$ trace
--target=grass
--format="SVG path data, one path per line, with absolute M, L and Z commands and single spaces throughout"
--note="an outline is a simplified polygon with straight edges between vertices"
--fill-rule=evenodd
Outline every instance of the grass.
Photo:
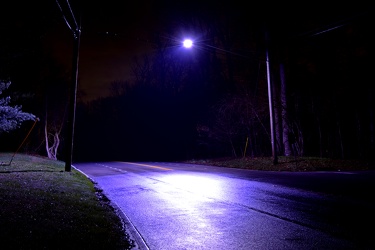
M 65 172 L 65 162 L 51 160 L 45 157 L 17 154 L 10 165 L 8 164 L 13 156 L 9 153 L 0 153 L 0 205 L 0 241 L 3 249 L 109 249 L 113 250 L 120 249 L 131 249 L 135 246 L 133 241 L 126 233 L 124 223 L 118 213 L 98 188 L 85 176 L 74 168 L 69 172 Z M 258 157 L 256 158 L 228 158 L 205 160 L 197 160 L 187 161 L 191 163 L 235 168 L 270 171 L 332 171 L 366 170 L 375 169 L 374 164 L 358 161 L 347 161 L 317 158 L 278 157 L 278 164 L 273 164 L 273 157 Z
M 9 166 L 12 154 L 6 153 L 0 153 L 0 201 L 0 241 L 3 249 L 129 249 L 133 248 L 133 242 L 125 232 L 123 222 L 117 212 L 108 201 L 88 178 L 74 169 L 66 173 L 64 163 L 37 156 L 17 154 Z
M 286 157 L 282 156 L 277 158 L 278 160 L 277 164 L 273 164 L 273 157 L 261 157 L 225 158 L 218 159 L 196 160 L 187 161 L 187 163 L 203 164 L 224 167 L 268 171 L 308 171 L 343 171 L 366 170 L 375 170 L 375 164 L 367 161 L 351 160 L 342 160 L 325 158 L 307 157 Z

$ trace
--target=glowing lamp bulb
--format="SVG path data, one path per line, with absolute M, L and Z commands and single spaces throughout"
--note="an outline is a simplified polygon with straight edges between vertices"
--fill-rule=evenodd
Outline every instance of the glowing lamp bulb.
M 183 46 L 186 48 L 191 48 L 193 44 L 193 41 L 189 39 L 185 39 L 183 42 Z

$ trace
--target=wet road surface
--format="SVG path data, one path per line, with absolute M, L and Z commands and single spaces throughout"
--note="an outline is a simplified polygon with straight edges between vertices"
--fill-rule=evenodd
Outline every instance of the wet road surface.
M 103 163 L 77 163 L 73 165 L 93 180 L 102 189 L 106 196 L 120 208 L 137 233 L 138 246 L 143 249 L 167 250 L 190 249 L 369 249 L 375 249 L 373 233 L 375 204 L 374 198 L 375 176 L 374 172 L 313 172 L 309 173 L 269 172 L 234 169 L 189 164 L 161 163 L 101 162 Z

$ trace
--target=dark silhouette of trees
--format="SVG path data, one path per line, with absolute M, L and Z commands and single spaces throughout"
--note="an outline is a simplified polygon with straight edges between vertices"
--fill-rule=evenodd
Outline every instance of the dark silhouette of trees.
M 187 6 L 165 6 L 160 2 L 154 12 L 161 12 L 166 21 L 159 26 L 159 33 L 155 33 L 150 40 L 154 45 L 154 53 L 134 61 L 134 83 L 126 80 L 112 83 L 113 96 L 92 102 L 83 108 L 82 121 L 77 115 L 77 123 L 84 123 L 77 135 L 82 133 L 84 140 L 79 140 L 80 150 L 84 148 L 83 141 L 94 141 L 103 146 L 99 149 L 92 149 L 91 157 L 101 150 L 105 150 L 107 158 L 138 159 L 145 160 L 218 157 L 267 156 L 271 155 L 269 111 L 268 107 L 264 39 L 264 26 L 258 23 L 266 12 L 255 9 L 250 12 L 224 3 L 208 6 L 194 1 Z M 316 30 L 330 30 L 327 24 L 332 24 L 336 19 L 328 15 L 322 16 L 317 21 L 313 11 L 293 14 L 293 18 L 284 18 L 291 12 L 283 12 L 273 15 L 279 22 L 270 22 L 271 41 L 270 54 L 275 116 L 277 154 L 288 156 L 311 156 L 341 158 L 370 158 L 374 148 L 374 108 L 373 101 L 374 89 L 368 83 L 372 66 L 370 57 L 371 39 L 367 31 L 370 21 L 361 19 L 320 35 Z M 179 44 L 182 32 L 197 38 L 195 46 L 189 51 L 182 49 Z M 168 11 L 175 8 L 182 11 Z
M 281 3 L 271 8 L 261 5 L 252 5 L 250 9 L 241 8 L 241 4 L 219 2 L 214 5 L 199 0 L 186 3 L 158 1 L 153 9 L 160 23 L 149 38 L 154 50 L 147 56 L 135 59 L 133 66 L 134 80 L 120 79 L 110 84 L 111 96 L 86 103 L 78 103 L 76 119 L 74 159 L 143 160 L 172 160 L 192 158 L 260 156 L 271 156 L 270 120 L 268 107 L 264 33 L 266 24 L 269 28 L 271 41 L 270 48 L 271 76 L 273 88 L 277 151 L 277 155 L 370 159 L 375 151 L 374 132 L 374 87 L 370 84 L 373 65 L 371 52 L 374 40 L 371 35 L 373 19 L 371 11 L 352 19 L 353 14 L 361 14 L 360 10 L 347 8 L 318 10 L 312 7 L 308 10 L 290 11 Z M 1 34 L 8 34 L 0 41 L 0 79 L 11 79 L 14 94 L 25 97 L 14 100 L 41 119 L 42 126 L 35 130 L 36 143 L 29 148 L 55 158 L 63 159 L 62 140 L 65 129 L 63 124 L 66 107 L 69 73 L 61 71 L 61 65 L 54 63 L 55 58 L 50 58 L 42 50 L 43 37 L 56 20 L 61 20 L 61 16 L 37 15 L 38 9 L 36 4 L 20 21 L 35 20 L 27 24 L 8 26 L 0 22 Z M 180 43 L 185 33 L 196 39 L 192 50 L 183 49 Z

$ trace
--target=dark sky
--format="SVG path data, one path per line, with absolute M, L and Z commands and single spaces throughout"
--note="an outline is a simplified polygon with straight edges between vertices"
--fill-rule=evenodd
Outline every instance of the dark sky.
M 365 15 L 371 11 L 372 4 L 363 5 L 359 3 L 341 3 L 337 5 L 319 5 L 318 2 L 309 4 L 304 2 L 299 4 L 277 3 L 268 4 L 252 3 L 245 5 L 240 1 L 162 1 L 142 0 L 129 2 L 109 0 L 105 2 L 91 2 L 87 5 L 83 2 L 81 14 L 76 7 L 75 12 L 82 15 L 82 31 L 80 57 L 79 78 L 80 88 L 93 98 L 108 95 L 109 85 L 112 81 L 117 81 L 131 79 L 131 67 L 134 56 L 141 57 L 152 53 L 151 44 L 147 42 L 151 35 L 155 33 L 163 34 L 165 26 L 169 21 L 179 24 L 182 31 L 185 24 L 193 15 L 210 16 L 214 11 L 228 20 L 236 18 L 243 18 L 244 22 L 262 23 L 265 19 L 275 24 L 283 24 L 277 28 L 279 32 L 287 34 L 298 35 L 308 32 L 313 33 L 337 28 Z
M 90 2 L 89 6 L 83 6 L 81 12 L 78 7 L 71 5 L 78 21 L 79 16 L 81 15 L 81 39 L 79 57 L 79 89 L 84 91 L 88 96 L 87 100 L 91 100 L 99 97 L 106 97 L 109 93 L 109 84 L 114 81 L 124 81 L 131 78 L 131 67 L 134 56 L 140 57 L 148 51 L 149 45 L 144 41 L 155 21 L 152 16 L 151 0 L 141 0 L 139 1 L 134 1 L 131 5 L 125 1 Z M 66 24 L 62 20 L 51 42 L 54 47 L 54 51 L 69 67 L 71 63 L 69 56 L 72 51 L 72 36 Z
M 182 36 L 184 27 L 192 25 L 186 24 L 195 14 L 208 19 L 212 13 L 219 13 L 218 15 L 229 21 L 242 18 L 248 24 L 243 24 L 243 27 L 260 24 L 266 20 L 276 26 L 279 33 L 297 35 L 306 32 L 318 32 L 338 27 L 353 18 L 370 13 L 373 13 L 373 4 L 368 3 L 364 5 L 359 2 L 344 3 L 342 2 L 336 5 L 318 4 L 318 2 L 290 4 L 286 2 L 278 3 L 270 3 L 266 2 L 245 4 L 241 1 L 170 1 L 166 0 L 156 1 L 151 0 L 123 1 L 109 0 L 105 1 L 69 1 L 77 19 L 81 15 L 81 25 L 82 29 L 79 62 L 79 90 L 83 90 L 88 96 L 88 100 L 109 95 L 109 84 L 114 81 L 123 81 L 131 79 L 131 69 L 133 58 L 152 54 L 152 44 L 148 42 L 151 35 L 165 33 L 165 26 L 171 21 L 180 32 L 175 32 Z M 10 4 L 2 2 L 1 11 L 5 21 L 14 24 L 16 19 L 39 18 L 49 12 L 48 18 L 54 18 L 54 26 L 48 30 L 46 41 L 46 49 L 53 54 L 67 67 L 71 67 L 72 45 L 73 41 L 72 34 L 64 21 L 63 17 L 58 8 L 56 1 L 39 1 L 35 3 L 30 1 L 20 0 Z M 58 0 L 62 5 L 66 5 L 66 1 Z M 64 9 L 65 15 L 70 14 Z M 46 26 L 48 21 L 44 20 Z

